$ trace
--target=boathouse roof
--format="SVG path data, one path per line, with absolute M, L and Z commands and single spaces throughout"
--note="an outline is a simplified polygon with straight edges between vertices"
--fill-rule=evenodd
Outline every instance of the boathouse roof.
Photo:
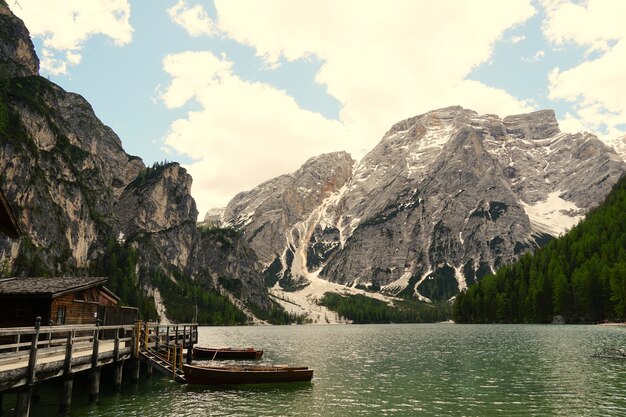
M 1 232 L 10 237 L 15 239 L 21 234 L 21 230 L 18 224 L 17 220 L 10 207 L 6 198 L 1 189 L 0 190 L 0 232 Z
M 103 286 L 104 290 L 114 297 L 119 300 L 120 299 L 103 285 L 109 280 L 105 277 L 24 277 L 22 278 L 14 278 L 0 279 L 0 296 L 24 296 L 48 298 L 54 298 L 71 293 L 99 286 Z

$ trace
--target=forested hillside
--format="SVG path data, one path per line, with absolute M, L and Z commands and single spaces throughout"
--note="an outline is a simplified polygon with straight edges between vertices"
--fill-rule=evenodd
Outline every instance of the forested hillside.
M 554 316 L 561 315 L 569 323 L 594 323 L 604 321 L 626 321 L 626 175 L 615 186 L 602 205 L 589 213 L 584 220 L 565 235 L 552 241 L 533 255 L 527 254 L 516 263 L 500 268 L 495 275 L 488 276 L 457 296 L 453 308 L 454 320 L 458 323 L 488 323 L 501 322 L 524 323 L 544 323 L 552 321 Z

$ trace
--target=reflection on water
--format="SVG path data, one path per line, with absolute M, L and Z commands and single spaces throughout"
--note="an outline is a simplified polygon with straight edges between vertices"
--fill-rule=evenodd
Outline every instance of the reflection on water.
M 115 395 L 105 386 L 109 380 L 103 374 L 100 404 L 90 407 L 86 402 L 85 384 L 77 384 L 71 416 L 112 416 L 365 416 L 458 415 L 626 415 L 626 361 L 596 359 L 591 357 L 595 352 L 626 347 L 626 328 L 588 326 L 487 325 L 483 326 L 435 325 L 330 325 L 326 326 L 208 327 L 200 328 L 200 344 L 212 346 L 252 346 L 266 350 L 261 363 L 306 365 L 316 369 L 312 383 L 289 385 L 215 387 L 185 386 L 156 375 L 148 382 L 142 381 L 139 386 L 125 385 L 121 395 Z M 33 410 L 33 416 L 46 416 L 57 411 L 60 385 L 43 387 L 44 398 Z M 12 399 L 5 399 L 4 411 L 13 405 Z

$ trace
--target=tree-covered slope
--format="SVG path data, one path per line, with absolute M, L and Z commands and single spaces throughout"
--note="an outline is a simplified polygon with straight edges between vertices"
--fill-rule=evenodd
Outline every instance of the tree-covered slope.
M 569 323 L 590 323 L 604 321 L 626 321 L 626 176 L 623 176 L 607 197 L 604 203 L 589 213 L 584 220 L 563 236 L 552 241 L 533 255 L 527 254 L 517 262 L 499 269 L 495 275 L 488 276 L 456 297 L 453 308 L 454 320 L 459 323 L 485 323 L 502 322 L 525 323 L 549 323 L 554 316 L 561 315 Z

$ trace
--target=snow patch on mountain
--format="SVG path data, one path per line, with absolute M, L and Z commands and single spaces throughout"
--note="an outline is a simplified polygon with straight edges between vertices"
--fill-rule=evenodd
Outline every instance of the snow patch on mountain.
M 302 289 L 297 291 L 285 291 L 277 284 L 269 290 L 271 296 L 287 311 L 292 314 L 305 315 L 314 324 L 325 324 L 350 323 L 350 321 L 338 316 L 336 313 L 324 306 L 318 304 L 326 292 L 330 292 L 345 295 L 362 295 L 376 299 L 387 303 L 391 305 L 399 299 L 378 293 L 369 292 L 359 289 L 333 283 L 318 277 L 319 271 L 314 273 L 308 273 L 304 278 L 309 284 Z
M 604 141 L 610 146 L 614 148 L 616 152 L 622 159 L 626 161 L 626 135 L 612 139 Z
M 545 200 L 539 201 L 532 205 L 521 201 L 522 206 L 530 219 L 532 224 L 537 231 L 555 236 L 559 236 L 574 226 L 585 217 L 582 210 L 573 203 L 561 198 L 562 191 L 558 190 L 548 194 Z
M 412 275 L 411 269 L 405 269 L 404 274 L 397 280 L 389 284 L 382 287 L 382 290 L 386 293 L 396 294 L 403 290 L 409 285 L 409 281 Z

